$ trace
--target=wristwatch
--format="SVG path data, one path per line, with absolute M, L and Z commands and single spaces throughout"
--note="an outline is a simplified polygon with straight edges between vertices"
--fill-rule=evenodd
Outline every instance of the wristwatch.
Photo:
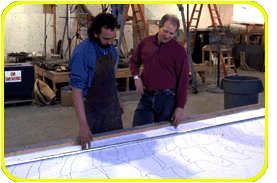
M 137 76 L 134 76 L 134 78 L 135 80 L 139 79 L 139 76 L 135 75 Z

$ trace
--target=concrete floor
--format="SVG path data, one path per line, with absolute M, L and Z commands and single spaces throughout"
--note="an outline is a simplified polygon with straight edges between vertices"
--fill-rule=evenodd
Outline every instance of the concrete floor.
M 20 147 L 60 140 L 71 138 L 78 138 L 78 121 L 74 107 L 64 107 L 59 104 L 41 107 L 35 106 L 17 104 L 15 107 L 11 106 L 5 106 L 4 111 L 4 148 L 7 149 Z M 207 91 L 207 89 L 216 87 L 216 69 L 213 69 L 213 74 L 206 73 L 206 82 L 211 85 L 197 86 L 198 94 L 193 94 L 192 89 L 189 89 L 189 93 L 186 105 L 184 109 L 183 117 L 188 117 L 196 115 L 209 113 L 224 110 L 224 93 L 212 93 Z M 132 127 L 132 123 L 133 115 L 140 97 L 135 94 L 130 94 L 128 95 L 122 95 L 121 99 L 125 107 L 125 111 L 123 118 L 124 128 L 128 128 Z M 250 71 L 242 70 L 238 70 L 238 74 L 242 76 L 254 76 L 260 78 L 265 88 L 265 73 L 256 70 Z M 259 93 L 259 103 L 265 103 L 265 92 Z M 197 73 L 197 78 L 198 84 L 201 84 L 201 79 Z M 222 72 L 220 76 L 224 76 Z

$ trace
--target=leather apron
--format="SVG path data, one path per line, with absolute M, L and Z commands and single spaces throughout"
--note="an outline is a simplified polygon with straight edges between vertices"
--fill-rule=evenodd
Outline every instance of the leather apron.
M 89 90 L 84 101 L 85 111 L 88 124 L 92 133 L 93 134 L 105 132 L 119 129 L 123 129 L 123 125 L 121 117 L 122 113 L 121 112 L 117 90 L 115 74 L 114 67 L 114 60 L 113 55 L 111 52 L 107 55 L 101 56 L 97 58 L 95 75 L 90 89 Z

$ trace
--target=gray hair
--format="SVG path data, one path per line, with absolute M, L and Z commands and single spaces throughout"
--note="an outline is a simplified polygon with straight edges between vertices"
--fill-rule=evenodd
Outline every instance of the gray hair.
M 164 26 L 165 22 L 170 21 L 170 23 L 171 23 L 175 26 L 177 26 L 176 32 L 177 32 L 180 26 L 180 23 L 178 18 L 174 15 L 173 15 L 168 14 L 164 15 L 159 23 L 159 28 L 162 28 Z

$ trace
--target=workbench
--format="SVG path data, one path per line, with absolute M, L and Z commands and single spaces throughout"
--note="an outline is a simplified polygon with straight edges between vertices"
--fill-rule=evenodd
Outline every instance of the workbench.
M 249 30 L 238 30 L 234 31 L 234 42 L 237 46 L 237 44 L 246 45 L 256 44 L 259 45 L 264 45 L 265 37 L 264 29 L 251 29 L 253 30 L 247 29 Z
M 69 73 L 71 72 L 58 72 L 46 70 L 35 65 L 34 67 L 35 71 L 35 79 L 39 78 L 41 80 L 44 82 L 45 82 L 46 78 L 51 81 L 52 81 L 52 86 L 51 86 L 54 93 L 56 94 L 57 90 L 56 85 L 58 83 L 63 83 L 70 82 Z M 133 77 L 129 68 L 125 68 L 123 69 L 118 69 L 117 72 L 116 78 L 125 78 L 126 83 L 126 87 L 125 91 L 129 91 L 129 83 L 130 77 Z M 141 67 L 140 70 L 140 74 L 142 73 L 143 69 L 143 67 Z
M 46 70 L 35 65 L 34 67 L 35 69 L 35 79 L 40 78 L 44 83 L 46 78 L 52 81 L 52 88 L 53 92 L 57 95 L 57 89 L 56 84 L 59 83 L 68 83 L 70 80 L 69 76 L 68 76 L 70 72 L 58 72 Z M 56 97 L 55 100 L 54 98 L 55 102 L 56 102 Z

